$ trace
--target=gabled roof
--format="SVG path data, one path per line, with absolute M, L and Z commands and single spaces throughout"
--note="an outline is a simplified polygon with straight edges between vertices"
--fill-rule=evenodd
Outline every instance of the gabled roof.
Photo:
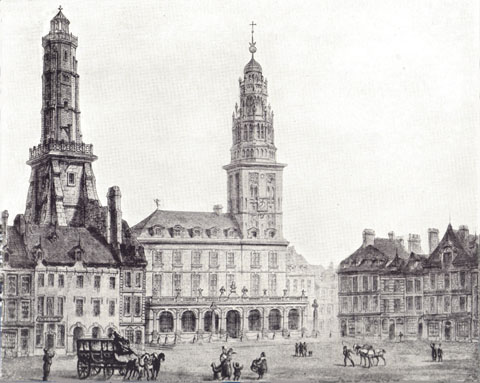
M 371 245 L 364 247 L 362 246 L 347 258 L 340 263 L 339 272 L 351 270 L 360 271 L 372 271 L 382 269 L 387 263 L 390 260 L 385 254 L 375 247 Z
M 384 254 L 389 258 L 392 259 L 398 254 L 399 258 L 406 259 L 410 256 L 402 244 L 399 239 L 379 238 L 374 238 L 374 247 L 376 248 Z
M 403 270 L 408 273 L 414 272 L 412 273 L 422 272 L 425 263 L 427 258 L 426 255 L 421 254 L 417 254 L 412 252 L 410 256 L 406 262 L 405 263 Z
M 146 218 L 132 227 L 132 231 L 139 236 L 150 236 L 149 229 L 158 226 L 162 226 L 168 229 L 180 224 L 184 229 L 200 228 L 206 231 L 216 227 L 222 231 L 221 238 L 223 235 L 223 231 L 232 228 L 236 229 L 240 236 L 240 231 L 237 222 L 231 214 L 226 214 L 222 213 L 218 214 L 214 212 L 201 212 L 179 211 L 156 210 Z
M 473 254 L 465 248 L 463 241 L 457 235 L 450 224 L 449 224 L 445 233 L 438 245 L 428 258 L 426 263 L 427 267 L 442 267 L 442 261 L 441 256 L 443 253 L 445 248 L 450 247 L 453 249 L 453 256 L 452 265 L 458 266 L 465 265 L 470 265 L 474 266 L 478 264 L 477 256 L 474 250 Z
M 142 265 L 146 263 L 143 251 L 134 237 L 129 231 L 128 224 L 123 220 L 122 243 L 118 251 L 108 244 L 103 236 L 92 229 L 81 227 L 42 225 L 36 225 L 30 224 L 26 225 L 24 237 L 19 233 L 16 226 L 9 227 L 7 247 L 9 254 L 8 264 L 14 268 L 33 268 L 37 263 L 35 256 L 39 249 L 42 254 L 42 263 L 46 265 L 59 266 L 72 266 L 76 263 L 75 254 L 76 249 L 81 250 L 81 262 L 86 266 L 97 266 L 116 267 L 122 264 L 133 265 Z

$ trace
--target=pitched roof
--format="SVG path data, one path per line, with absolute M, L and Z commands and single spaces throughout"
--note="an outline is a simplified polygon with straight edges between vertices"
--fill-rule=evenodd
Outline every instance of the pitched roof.
M 75 250 L 81 250 L 81 262 L 86 266 L 104 266 L 113 267 L 118 266 L 122 263 L 132 265 L 141 265 L 146 262 L 143 251 L 134 237 L 128 233 L 128 225 L 123 220 L 122 243 L 118 252 L 107 243 L 104 236 L 94 230 L 83 227 L 71 227 L 44 225 L 26 225 L 25 235 L 22 237 L 15 226 L 9 227 L 7 247 L 9 251 L 9 266 L 17 268 L 30 268 L 36 266 L 35 252 L 40 249 L 42 253 L 42 263 L 46 265 L 71 266 L 75 265 Z
M 376 270 L 383 268 L 389 259 L 385 254 L 375 247 L 371 245 L 364 247 L 362 246 L 358 249 L 352 254 L 340 263 L 339 272 L 350 270 L 361 271 L 371 271 Z
M 389 258 L 392 259 L 398 254 L 399 258 L 407 259 L 409 256 L 408 252 L 405 249 L 401 241 L 397 239 L 381 238 L 375 238 L 374 242 L 374 246 Z
M 472 252 L 465 247 L 464 243 L 455 232 L 450 224 L 449 224 L 445 233 L 438 245 L 428 258 L 426 264 L 429 267 L 442 267 L 442 261 L 441 256 L 443 253 L 445 248 L 451 247 L 456 255 L 452 261 L 452 264 L 457 266 L 464 265 L 470 265 L 475 266 L 478 264 L 478 260 L 476 250 Z
M 225 230 L 233 228 L 240 232 L 237 222 L 231 214 L 225 213 L 218 214 L 214 212 L 201 212 L 179 211 L 156 210 L 143 220 L 132 227 L 132 231 L 139 235 L 149 234 L 149 229 L 156 226 L 161 226 L 167 228 L 172 228 L 179 225 L 186 229 L 199 228 L 205 230 L 205 231 L 215 227 L 221 230 Z

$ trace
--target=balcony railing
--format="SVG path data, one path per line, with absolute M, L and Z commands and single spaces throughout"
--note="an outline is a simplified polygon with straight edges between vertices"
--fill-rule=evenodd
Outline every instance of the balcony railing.
M 51 140 L 46 143 L 39 145 L 30 149 L 30 160 L 38 157 L 51 151 L 70 152 L 76 153 L 93 155 L 93 145 L 89 144 L 61 141 Z

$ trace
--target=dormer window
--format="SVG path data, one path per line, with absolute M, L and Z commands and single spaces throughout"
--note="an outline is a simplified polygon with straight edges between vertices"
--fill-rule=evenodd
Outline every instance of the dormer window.
M 68 172 L 67 175 L 67 186 L 75 186 L 75 173 L 71 172 Z
M 173 228 L 173 236 L 176 237 L 181 237 L 182 235 L 182 230 L 183 228 L 179 225 L 178 225 Z
M 155 226 L 153 231 L 154 233 L 154 235 L 158 236 L 162 236 L 162 227 L 159 226 Z
M 452 253 L 450 252 L 445 252 L 443 255 L 443 265 L 446 266 L 450 264 L 452 260 Z
M 75 248 L 74 255 L 75 261 L 77 262 L 81 261 L 82 257 L 82 253 L 81 249 L 77 248 L 76 250 Z
M 35 261 L 37 262 L 43 260 L 43 251 L 41 249 L 37 249 L 34 254 Z
M 201 237 L 202 232 L 200 228 L 193 228 L 192 235 L 193 233 L 193 237 Z

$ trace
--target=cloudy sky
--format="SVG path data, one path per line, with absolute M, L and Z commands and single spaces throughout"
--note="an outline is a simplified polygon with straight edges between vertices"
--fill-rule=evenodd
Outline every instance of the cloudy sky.
M 94 165 L 98 191 L 104 204 L 108 186 L 119 185 L 122 191 L 122 209 L 131 226 L 155 210 L 153 199 L 160 198 L 164 210 L 210 211 L 215 203 L 226 205 L 226 175 L 221 166 L 228 163 L 231 140 L 231 115 L 239 94 L 238 81 L 249 58 L 250 21 L 256 22 L 257 58 L 269 83 L 269 100 L 275 112 L 275 134 L 278 161 L 289 164 L 284 173 L 284 235 L 311 263 L 337 263 L 360 246 L 362 229 L 371 228 L 384 238 L 391 229 L 398 235 L 421 234 L 423 250 L 427 250 L 427 228 L 438 227 L 443 235 L 450 218 L 453 225 L 467 224 L 472 232 L 478 229 L 479 166 L 478 59 L 479 9 L 476 1 L 369 1 L 365 0 L 275 1 L 83 1 L 62 1 L 63 11 L 70 21 L 70 31 L 80 38 L 76 56 L 79 62 L 81 123 L 85 143 L 94 143 L 94 153 L 100 158 Z M 0 2 L 1 12 L 1 182 L 0 209 L 9 209 L 11 217 L 24 212 L 30 169 L 26 164 L 28 148 L 39 143 L 40 131 L 42 52 L 41 37 L 48 33 L 50 19 L 57 13 L 58 1 L 9 0 Z

